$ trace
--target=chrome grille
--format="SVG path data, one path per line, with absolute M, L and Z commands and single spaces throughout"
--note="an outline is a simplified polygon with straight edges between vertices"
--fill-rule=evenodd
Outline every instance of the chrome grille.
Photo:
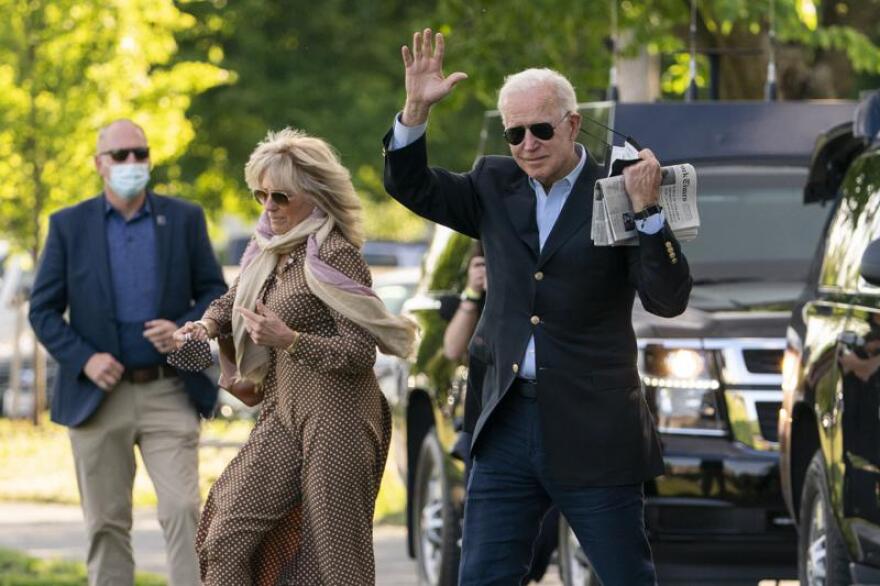
M 781 374 L 783 357 L 784 351 L 780 349 L 743 349 L 743 357 L 746 368 L 749 372 L 759 374 Z
M 761 433 L 766 440 L 774 442 L 778 442 L 778 413 L 781 406 L 781 402 L 756 402 L 755 406 Z

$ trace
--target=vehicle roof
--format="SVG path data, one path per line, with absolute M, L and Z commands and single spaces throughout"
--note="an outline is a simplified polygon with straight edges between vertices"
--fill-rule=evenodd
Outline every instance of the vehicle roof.
M 615 105 L 614 126 L 616 130 L 632 136 L 644 147 L 651 149 L 663 164 L 682 162 L 702 163 L 709 162 L 808 165 L 819 134 L 838 124 L 852 121 L 856 102 L 843 100 L 820 101 L 762 102 L 757 101 L 715 102 L 619 103 Z

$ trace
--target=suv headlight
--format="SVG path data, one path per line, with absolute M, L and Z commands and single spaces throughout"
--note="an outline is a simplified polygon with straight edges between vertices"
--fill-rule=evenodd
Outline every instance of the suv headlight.
M 719 381 L 715 374 L 715 366 L 712 353 L 701 349 L 668 347 L 657 344 L 649 344 L 640 353 L 640 368 L 646 389 L 646 397 L 656 417 L 658 430 L 662 432 L 719 435 L 726 433 L 726 425 L 719 410 L 718 397 Z

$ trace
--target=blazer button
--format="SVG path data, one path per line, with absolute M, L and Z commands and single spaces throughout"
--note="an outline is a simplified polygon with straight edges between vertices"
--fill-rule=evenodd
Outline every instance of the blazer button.
M 530 322 L 534 325 L 538 325 L 540 323 L 540 319 L 539 316 L 535 315 L 534 315 L 530 318 Z
M 537 281 L 541 281 L 544 277 L 544 276 L 543 272 L 539 271 L 534 274 L 534 279 Z
M 519 365 L 515 363 L 512 366 L 512 370 L 514 374 L 518 373 L 519 367 Z

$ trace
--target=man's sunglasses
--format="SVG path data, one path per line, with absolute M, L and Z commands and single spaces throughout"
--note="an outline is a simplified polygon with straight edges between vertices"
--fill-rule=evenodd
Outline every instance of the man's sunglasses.
M 555 132 L 555 128 L 570 116 L 571 112 L 564 114 L 562 119 L 554 125 L 548 122 L 543 122 L 525 126 L 517 126 L 504 129 L 503 133 L 504 137 L 509 144 L 515 146 L 520 144 L 524 140 L 527 129 L 536 139 L 547 141 L 553 138 Z
M 252 193 L 257 202 L 264 206 L 268 198 L 271 198 L 278 206 L 287 206 L 290 202 L 290 195 L 285 192 L 276 190 L 268 191 L 261 189 L 253 189 Z
M 102 155 L 108 155 L 116 162 L 121 162 L 128 159 L 129 154 L 133 153 L 137 161 L 143 161 L 149 158 L 150 154 L 150 149 L 147 147 L 138 147 L 134 148 L 113 149 L 99 153 Z

